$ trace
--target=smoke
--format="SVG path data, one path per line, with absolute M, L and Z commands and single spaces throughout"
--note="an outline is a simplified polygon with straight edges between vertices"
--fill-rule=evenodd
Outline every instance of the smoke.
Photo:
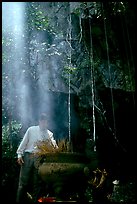
M 4 2 L 2 7 L 3 11 L 2 20 L 3 24 L 2 28 L 3 30 L 3 34 L 11 38 L 12 42 L 8 47 L 11 49 L 6 50 L 6 55 L 8 55 L 10 60 L 6 64 L 6 71 L 9 75 L 10 79 L 6 88 L 8 91 L 7 98 L 9 98 L 9 102 L 8 106 L 14 107 L 16 114 L 22 123 L 26 126 L 33 125 L 38 122 L 38 118 L 39 114 L 43 112 L 47 113 L 48 118 L 49 122 L 49 127 L 57 136 L 59 138 L 68 137 L 68 123 L 69 119 L 68 112 L 68 96 L 69 88 L 67 83 L 65 83 L 62 77 L 62 72 L 63 68 L 68 66 L 68 49 L 70 49 L 69 45 L 62 38 L 45 31 L 37 31 L 32 29 L 30 37 L 27 32 L 28 31 L 27 27 L 28 25 L 26 19 L 26 6 L 24 2 Z M 73 109 L 72 112 L 73 123 L 71 123 L 75 130 L 76 123 L 76 119 L 75 114 Z M 66 73 L 66 79 L 68 74 Z
M 2 26 L 3 38 L 6 37 L 5 41 L 4 42 L 7 49 L 6 50 L 6 56 L 8 60 L 7 61 L 6 68 L 7 74 L 10 74 L 10 79 L 7 87 L 8 91 L 8 97 L 10 98 L 9 103 L 8 105 L 11 106 L 16 103 L 16 110 L 20 116 L 20 119 L 23 123 L 27 117 L 32 115 L 31 114 L 31 110 L 29 104 L 29 89 L 28 84 L 25 78 L 26 78 L 26 59 L 25 34 L 26 24 L 25 18 L 26 20 L 25 11 L 25 3 L 23 2 L 3 2 L 2 5 Z

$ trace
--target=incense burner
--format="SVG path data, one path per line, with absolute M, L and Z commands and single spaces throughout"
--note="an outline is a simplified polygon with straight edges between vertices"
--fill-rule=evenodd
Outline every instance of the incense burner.
M 50 189 L 53 195 L 59 199 L 72 199 L 74 193 L 78 200 L 84 200 L 84 194 L 87 186 L 88 178 L 88 174 L 89 172 L 87 170 L 91 171 L 97 168 L 97 163 L 94 154 L 94 157 L 89 159 L 85 154 L 83 154 L 72 152 L 52 152 L 48 153 L 47 153 L 41 157 L 41 161 L 39 161 L 39 166 L 37 162 L 37 164 L 38 172 L 40 176 L 40 177 L 45 184 L 50 187 Z M 91 161 L 92 158 L 92 163 Z

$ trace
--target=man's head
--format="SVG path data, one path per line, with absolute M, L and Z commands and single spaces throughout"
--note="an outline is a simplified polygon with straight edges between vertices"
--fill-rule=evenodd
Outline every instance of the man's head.
M 39 125 L 41 130 L 47 129 L 47 115 L 44 113 L 42 113 L 39 118 Z

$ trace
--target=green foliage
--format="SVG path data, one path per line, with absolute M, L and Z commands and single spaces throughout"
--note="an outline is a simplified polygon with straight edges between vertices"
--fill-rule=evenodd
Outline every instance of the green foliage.
M 19 141 L 18 136 L 21 126 L 22 125 L 16 122 L 17 121 L 13 121 L 12 120 L 11 125 L 7 124 L 2 126 L 2 184 L 3 196 L 5 195 L 9 195 L 11 200 L 13 199 L 11 198 L 16 196 L 16 194 L 18 179 L 19 171 L 16 157 L 16 153 L 17 145 Z
M 69 66 L 64 66 L 64 68 L 63 72 L 69 74 L 73 74 L 79 69 L 77 67 Z
M 21 124 L 17 123 L 16 121 L 12 121 L 10 125 L 8 124 L 2 126 L 2 158 L 5 159 L 11 159 L 9 158 L 14 157 L 16 146 L 14 145 L 16 144 L 17 146 L 18 135 L 21 128 Z M 15 144 L 14 143 L 15 141 Z
M 32 2 L 28 9 L 29 16 L 28 21 L 28 25 L 29 29 L 44 30 L 48 30 L 49 26 L 49 20 L 47 16 L 45 15 L 44 11 L 41 10 L 40 5 L 36 4 L 36 2 L 34 3 Z
M 115 14 L 120 13 L 124 13 L 126 11 L 127 7 L 127 2 L 111 2 L 113 9 L 112 9 L 114 13 Z
M 16 121 L 12 121 L 10 125 L 8 124 L 2 126 L 2 156 L 3 170 L 4 172 L 3 173 L 8 170 L 7 167 L 10 164 L 8 163 L 12 163 L 13 160 L 16 156 L 16 152 L 17 146 L 19 142 L 18 136 L 19 134 L 19 132 L 21 128 L 21 124 L 17 123 Z

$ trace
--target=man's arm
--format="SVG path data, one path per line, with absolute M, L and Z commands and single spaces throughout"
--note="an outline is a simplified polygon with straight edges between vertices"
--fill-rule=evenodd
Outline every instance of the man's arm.
M 49 132 L 49 136 L 52 143 L 54 147 L 54 148 L 58 148 L 58 146 L 55 139 L 54 140 L 53 134 L 50 130 Z
M 27 144 L 29 139 L 29 127 L 25 134 L 17 150 L 18 159 L 17 160 L 18 164 L 21 165 L 25 162 L 24 161 L 22 157 Z
M 22 157 L 23 154 L 28 142 L 29 138 L 29 128 L 28 128 L 19 146 L 16 153 L 18 154 L 18 158 Z

